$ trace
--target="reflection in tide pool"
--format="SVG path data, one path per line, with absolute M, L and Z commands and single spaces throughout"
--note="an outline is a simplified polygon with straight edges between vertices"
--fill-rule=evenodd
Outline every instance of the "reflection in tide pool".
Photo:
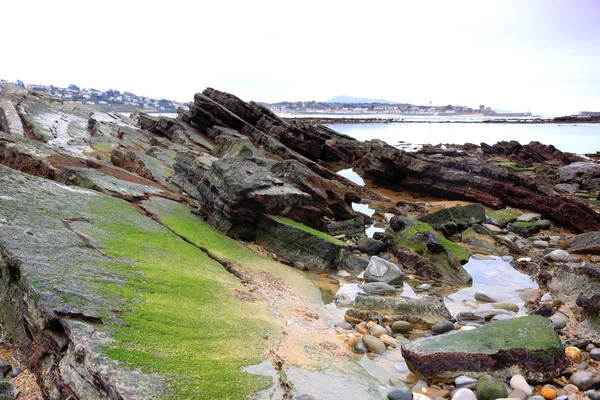
M 337 172 L 338 175 L 342 176 L 356 184 L 360 186 L 364 186 L 365 184 L 364 180 L 352 169 L 350 168 L 348 169 L 344 169 Z
M 531 280 L 529 276 L 518 271 L 511 266 L 510 263 L 504 261 L 499 257 L 493 257 L 493 260 L 478 260 L 471 258 L 468 263 L 463 266 L 473 278 L 473 284 L 471 287 L 462 289 L 445 298 L 445 302 L 448 309 L 452 314 L 461 311 L 470 310 L 460 304 L 462 300 L 473 300 L 475 292 L 482 292 L 498 298 L 516 303 L 520 307 L 520 312 L 524 311 L 524 303 L 519 296 L 519 292 L 527 288 L 538 288 L 537 284 Z M 478 309 L 490 309 L 492 305 L 486 304 L 481 304 Z

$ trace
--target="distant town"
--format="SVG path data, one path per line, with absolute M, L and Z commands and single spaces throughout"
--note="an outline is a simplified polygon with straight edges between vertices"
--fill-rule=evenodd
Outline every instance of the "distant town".
M 117 111 L 130 112 L 137 109 L 147 112 L 175 113 L 179 107 L 186 107 L 190 104 L 164 99 L 155 99 L 143 96 L 139 96 L 133 93 L 126 91 L 122 92 L 111 89 L 103 91 L 92 88 L 81 88 L 73 83 L 64 88 L 42 84 L 26 84 L 19 80 L 16 82 L 10 82 L 0 78 L 0 86 L 6 83 L 18 85 L 33 91 L 45 93 L 66 101 L 70 101 L 91 106 L 106 111 Z
M 415 105 L 403 103 L 387 103 L 365 102 L 348 103 L 307 101 L 309 102 L 290 102 L 268 103 L 260 103 L 274 112 L 279 113 L 304 114 L 362 114 L 408 115 L 413 116 L 502 116 L 527 117 L 531 116 L 531 112 L 517 113 L 503 113 L 497 112 L 488 107 L 481 105 L 476 109 L 467 106 L 449 105 L 444 106 L 422 105 Z

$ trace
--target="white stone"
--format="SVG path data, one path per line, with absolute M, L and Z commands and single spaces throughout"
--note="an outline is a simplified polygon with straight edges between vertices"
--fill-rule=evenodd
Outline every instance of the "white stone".
M 569 253 L 563 250 L 558 249 L 549 253 L 548 255 L 553 261 L 560 262 L 566 262 L 568 261 L 570 257 Z
M 347 277 L 352 276 L 352 274 L 344 270 L 339 270 L 341 271 L 338 271 L 337 275 L 343 277 Z
M 357 274 L 357 279 L 362 280 L 360 279 L 364 279 L 364 277 L 365 271 L 362 271 L 358 276 Z
M 475 394 L 471 390 L 466 388 L 462 388 L 462 389 L 457 390 L 452 398 L 452 400 L 477 400 L 477 398 Z
M 529 396 L 533 395 L 532 394 L 532 390 L 524 377 L 520 375 L 515 375 L 511 378 L 510 383 L 511 387 L 515 390 L 520 390 L 527 394 Z

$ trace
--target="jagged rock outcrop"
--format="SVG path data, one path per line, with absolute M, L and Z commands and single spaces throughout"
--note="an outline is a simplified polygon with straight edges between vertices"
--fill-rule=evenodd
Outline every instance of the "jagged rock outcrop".
M 459 157 L 446 159 L 431 159 L 404 152 L 387 145 L 378 144 L 374 146 L 371 143 L 371 150 L 358 162 L 364 173 L 370 175 L 382 183 L 410 188 L 415 191 L 428 193 L 448 198 L 477 202 L 493 208 L 499 208 L 508 206 L 532 210 L 551 217 L 555 221 L 562 225 L 580 232 L 600 229 L 600 215 L 581 201 L 566 194 L 559 194 L 543 182 L 514 174 L 502 167 L 493 165 L 476 159 Z
M 518 141 L 502 141 L 490 146 L 485 143 L 480 143 L 484 154 L 489 155 L 497 155 L 506 156 L 512 161 L 521 166 L 530 166 L 536 163 L 549 163 L 556 166 L 566 165 L 574 162 L 583 160 L 583 158 L 574 154 L 563 152 L 557 149 L 552 145 L 547 145 L 534 141 L 522 146 Z

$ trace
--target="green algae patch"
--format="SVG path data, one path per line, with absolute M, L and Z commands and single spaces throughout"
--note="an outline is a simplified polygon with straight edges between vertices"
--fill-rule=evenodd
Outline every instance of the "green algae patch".
M 507 224 L 516 220 L 523 213 L 513 209 L 508 208 L 499 210 L 492 211 L 487 213 L 487 218 L 492 222 L 500 227 L 506 227 Z
M 223 234 L 215 228 L 206 223 L 199 217 L 191 213 L 189 207 L 182 204 L 159 197 L 153 197 L 149 200 L 142 202 L 143 208 L 154 215 L 167 227 L 196 245 L 209 249 L 211 253 L 219 257 L 239 262 L 245 267 L 252 270 L 266 272 L 276 277 L 281 278 L 293 288 L 295 292 L 300 294 L 310 300 L 319 301 L 319 292 L 306 277 L 302 272 L 256 253 L 237 241 Z
M 455 334 L 439 336 L 439 340 L 422 341 L 420 346 L 424 351 L 431 350 L 453 352 L 457 351 L 478 353 L 493 352 L 503 349 L 519 348 L 527 350 L 546 350 L 551 351 L 562 348 L 561 341 L 546 318 L 538 316 L 515 318 L 510 320 L 494 322 L 474 330 L 466 331 L 461 331 Z
M 297 222 L 290 219 L 278 216 L 271 216 L 271 218 L 278 222 L 292 227 L 314 235 L 331 243 L 341 246 L 347 246 L 347 244 L 325 233 L 312 228 L 305 225 Z
M 222 265 L 211 259 L 202 251 L 156 223 L 138 222 L 145 218 L 133 207 L 117 199 L 104 200 L 94 208 L 98 214 L 112 216 L 95 226 L 105 232 L 101 239 L 101 249 L 112 257 L 124 261 L 122 268 L 130 267 L 133 273 L 124 287 L 104 286 L 105 293 L 130 297 L 130 311 L 121 316 L 125 324 L 116 327 L 113 337 L 117 341 L 104 350 L 109 357 L 147 372 L 156 372 L 168 378 L 175 392 L 173 398 L 199 399 L 214 398 L 242 398 L 267 387 L 271 379 L 242 372 L 240 367 L 257 363 L 266 358 L 266 348 L 277 342 L 279 330 L 261 302 L 242 302 L 233 296 L 233 290 L 246 291 L 240 282 L 226 271 Z M 263 331 L 273 332 L 268 339 L 263 338 Z
M 532 168 L 522 167 L 518 166 L 516 163 L 508 161 L 504 161 L 506 162 L 498 162 L 494 163 L 495 165 L 504 167 L 509 170 L 515 172 L 519 172 L 532 170 Z
M 538 224 L 530 222 L 516 221 L 518 222 L 515 222 L 511 225 L 518 227 L 523 227 L 525 228 L 535 226 Z
M 427 258 L 432 258 L 434 255 L 427 251 L 426 245 L 421 241 L 414 238 L 416 234 L 427 231 L 436 233 L 432 226 L 424 222 L 419 222 L 396 235 L 396 243 L 401 246 L 406 247 Z M 460 261 L 466 261 L 469 257 L 468 251 L 457 244 L 447 239 L 440 235 L 438 235 L 438 241 L 444 248 L 452 254 L 452 257 Z

